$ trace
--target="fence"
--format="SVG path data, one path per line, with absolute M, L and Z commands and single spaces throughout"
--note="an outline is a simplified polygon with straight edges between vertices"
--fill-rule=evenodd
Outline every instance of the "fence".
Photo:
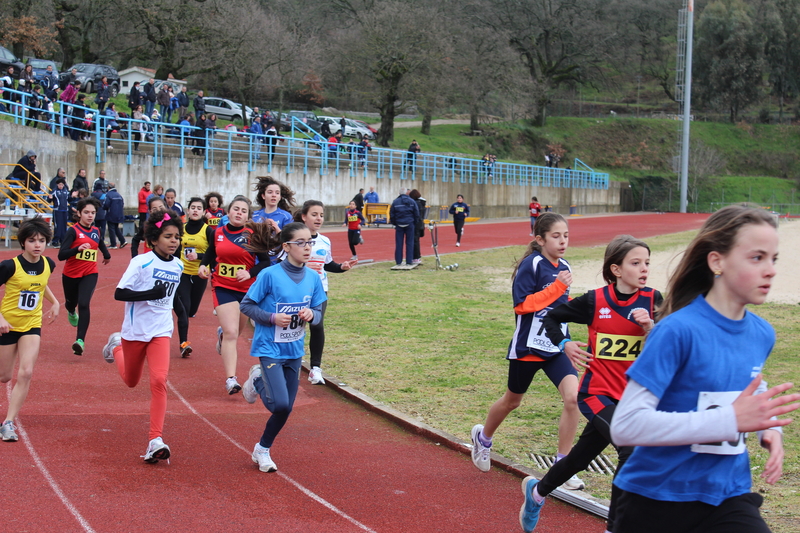
M 482 160 L 373 147 L 360 147 L 353 140 L 349 143 L 332 143 L 293 116 L 291 137 L 270 135 L 224 129 L 210 129 L 153 121 L 146 117 L 140 120 L 97 114 L 97 109 L 61 102 L 54 103 L 52 111 L 30 106 L 31 96 L 28 92 L 5 89 L 0 102 L 0 116 L 8 117 L 17 124 L 41 125 L 56 135 L 70 136 L 75 140 L 93 136 L 97 163 L 104 163 L 109 149 L 116 153 L 123 147 L 128 166 L 141 151 L 152 156 L 152 166 L 162 166 L 165 154 L 179 158 L 179 167 L 183 168 L 187 157 L 202 157 L 204 169 L 211 169 L 222 163 L 229 171 L 234 160 L 247 162 L 249 172 L 264 164 L 270 173 L 274 164 L 284 164 L 287 173 L 300 172 L 307 174 L 312 171 L 329 176 L 366 174 L 367 168 L 375 172 L 377 178 L 494 185 L 508 185 L 592 189 L 608 189 L 609 174 L 595 171 L 583 163 L 574 169 L 564 169 L 500 162 L 485 165 Z M 76 111 L 83 111 L 87 118 L 80 118 Z

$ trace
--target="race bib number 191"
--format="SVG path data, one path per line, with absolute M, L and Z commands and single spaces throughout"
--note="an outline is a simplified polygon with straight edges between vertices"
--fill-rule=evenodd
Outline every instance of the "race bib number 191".
M 76 255 L 77 259 L 93 262 L 97 262 L 97 249 L 88 248 L 82 251 L 81 251 Z

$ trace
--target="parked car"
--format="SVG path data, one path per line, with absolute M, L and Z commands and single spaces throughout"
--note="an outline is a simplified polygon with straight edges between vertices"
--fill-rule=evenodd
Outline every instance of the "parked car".
M 14 77 L 18 78 L 25 65 L 10 51 L 6 47 L 0 46 L 0 68 L 2 71 L 2 75 L 5 75 L 9 66 L 14 66 Z
M 314 113 L 310 111 L 290 110 L 287 114 L 287 122 L 291 130 L 292 117 L 298 118 L 300 120 L 311 129 L 317 132 L 319 132 L 322 123 Z
M 374 139 L 375 135 L 368 129 L 358 124 L 353 120 L 345 118 L 345 131 L 341 132 L 344 137 L 357 137 L 359 140 L 365 137 L 368 139 Z M 320 116 L 318 119 L 328 123 L 332 134 L 335 134 L 340 131 L 341 127 L 340 123 L 341 117 Z
M 370 130 L 373 134 L 377 134 L 378 130 L 371 125 L 361 120 L 353 120 L 353 121 L 362 126 Z
M 176 83 L 171 81 L 165 80 L 155 80 L 154 86 L 157 93 L 161 90 L 161 86 L 165 84 L 172 88 L 174 94 L 177 95 L 181 90 L 180 86 Z M 143 86 L 149 82 L 149 79 L 144 79 L 140 81 L 140 91 Z
M 204 97 L 206 115 L 215 114 L 220 118 L 228 120 L 242 120 L 244 116 L 249 117 L 253 114 L 253 109 L 245 105 L 245 112 L 243 115 L 241 104 L 236 103 L 228 99 L 216 97 Z
M 56 63 L 50 60 L 34 58 L 29 58 L 26 62 L 33 67 L 34 78 L 37 82 L 43 79 L 46 73 L 47 66 L 52 66 L 52 72 L 58 79 L 59 73 Z
M 95 92 L 103 76 L 105 76 L 109 85 L 109 91 L 112 98 L 118 94 L 120 85 L 120 78 L 118 72 L 112 67 L 108 65 L 79 63 L 60 73 L 59 80 L 60 85 L 63 89 L 67 85 L 72 69 L 77 69 L 77 80 L 81 82 L 80 90 L 88 94 Z

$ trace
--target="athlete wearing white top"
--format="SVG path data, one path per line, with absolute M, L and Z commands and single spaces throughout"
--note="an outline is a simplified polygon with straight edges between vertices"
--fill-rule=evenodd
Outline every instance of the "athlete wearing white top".
M 117 286 L 118 289 L 128 289 L 139 291 L 150 289 L 162 284 L 167 287 L 167 294 L 163 299 L 125 302 L 125 314 L 120 336 L 125 340 L 147 342 L 156 337 L 170 337 L 173 332 L 172 310 L 174 296 L 184 267 L 182 261 L 176 258 L 169 261 L 163 260 L 151 251 L 133 258 Z
M 313 239 L 315 244 L 312 249 L 311 256 L 306 266 L 310 268 L 319 274 L 322 283 L 323 289 L 327 294 L 328 290 L 328 275 L 324 267 L 333 261 L 331 250 L 331 243 L 329 238 L 321 234 L 317 234 Z

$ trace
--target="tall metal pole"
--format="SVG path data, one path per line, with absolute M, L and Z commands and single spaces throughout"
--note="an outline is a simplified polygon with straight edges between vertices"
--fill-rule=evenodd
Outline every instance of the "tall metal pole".
M 693 6 L 694 0 L 688 0 L 687 11 L 687 27 L 685 73 L 684 108 L 683 119 L 683 136 L 681 158 L 680 199 L 680 205 L 679 209 L 681 213 L 687 213 L 688 177 L 690 130 L 691 88 L 692 76 L 693 25 Z

